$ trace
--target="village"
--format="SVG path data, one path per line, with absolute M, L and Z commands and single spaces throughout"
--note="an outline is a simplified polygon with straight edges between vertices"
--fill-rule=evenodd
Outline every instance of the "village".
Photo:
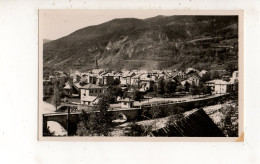
M 47 121 L 55 121 L 63 125 L 62 131 L 66 131 L 66 133 L 59 133 L 65 135 L 89 135 L 94 132 L 84 130 L 86 125 L 90 124 L 90 128 L 102 129 L 99 135 L 103 135 L 105 131 L 111 130 L 108 135 L 118 136 L 119 134 L 126 135 L 130 131 L 124 132 L 125 126 L 129 127 L 132 123 L 137 121 L 141 124 L 140 122 L 144 121 L 146 126 L 147 121 L 163 120 L 160 125 L 156 125 L 153 131 L 157 132 L 161 128 L 166 128 L 168 117 L 179 117 L 183 118 L 186 113 L 195 109 L 204 108 L 207 115 L 202 117 L 211 117 L 215 124 L 210 127 L 214 129 L 216 123 L 219 127 L 212 135 L 221 135 L 224 133 L 214 134 L 220 127 L 225 128 L 223 131 L 227 131 L 228 127 L 233 127 L 225 136 L 236 134 L 233 129 L 238 127 L 234 125 L 228 125 L 222 121 L 234 119 L 232 122 L 237 122 L 237 111 L 238 87 L 239 72 L 235 71 L 231 72 L 226 70 L 214 70 L 209 71 L 190 68 L 181 71 L 173 70 L 154 70 L 150 71 L 142 70 L 136 70 L 115 72 L 113 70 L 99 69 L 96 62 L 95 68 L 87 72 L 66 73 L 61 71 L 56 71 L 51 75 L 44 77 L 44 94 L 43 98 L 46 105 L 52 104 L 52 108 L 43 108 L 45 131 L 49 128 Z M 98 121 L 94 123 L 89 123 L 91 114 L 94 114 L 93 120 L 100 119 L 100 116 L 95 115 L 96 112 L 103 112 L 105 121 L 110 120 L 112 124 L 108 127 L 102 128 L 104 125 Z M 74 114 L 74 131 L 69 133 L 69 128 L 68 121 L 72 116 Z M 80 125 L 82 115 L 88 114 L 87 119 L 84 121 L 83 131 Z M 224 98 L 232 94 L 232 100 Z M 150 128 L 157 123 L 149 122 Z M 202 121 L 200 117 L 194 121 Z M 187 127 L 183 131 L 190 131 Z M 204 124 L 210 124 L 210 122 L 204 122 Z M 119 128 L 119 132 L 113 132 Z M 210 129 L 208 129 L 206 133 L 210 133 Z M 224 105 L 218 106 L 219 102 Z M 180 120 L 175 118 L 174 122 Z M 204 128 L 199 126 L 197 129 Z M 131 133 L 136 130 L 130 130 Z M 201 113 L 201 110 L 196 111 Z M 94 135 L 97 135 L 95 130 Z M 211 107 L 207 106 L 214 105 Z
M 154 70 L 150 71 L 142 70 L 137 70 L 116 72 L 111 70 L 99 69 L 96 63 L 96 68 L 89 71 L 88 72 L 69 74 L 59 71 L 54 72 L 54 74 L 44 78 L 44 100 L 47 100 L 48 96 L 52 104 L 56 106 L 56 110 L 62 103 L 64 105 L 68 104 L 77 105 L 78 109 L 94 106 L 98 103 L 100 95 L 104 94 L 108 90 L 112 90 L 111 94 L 111 107 L 124 108 L 133 108 L 142 104 L 172 100 L 178 102 L 189 100 L 192 98 L 201 97 L 201 96 L 205 97 L 214 95 L 231 93 L 238 90 L 238 71 L 231 72 L 224 70 L 217 70 L 211 71 L 201 70 L 201 71 L 191 68 L 189 68 L 183 71 L 171 70 Z M 56 91 L 55 90 L 55 85 L 57 86 Z M 52 96 L 56 96 L 54 100 Z

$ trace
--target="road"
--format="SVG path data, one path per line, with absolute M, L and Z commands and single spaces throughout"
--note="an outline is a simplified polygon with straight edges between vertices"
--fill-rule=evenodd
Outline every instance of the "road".
M 151 104 L 160 103 L 166 103 L 164 102 L 175 103 L 182 102 L 195 101 L 211 98 L 221 96 L 223 96 L 223 94 L 219 95 L 221 94 L 217 94 L 213 95 L 205 97 L 199 97 L 198 95 L 194 97 L 194 96 L 192 97 L 189 95 L 181 97 L 175 98 L 159 98 L 161 97 L 152 98 L 148 100 L 149 99 L 140 102 L 138 101 L 134 101 L 134 106 L 138 106 Z M 111 104 L 111 107 L 115 108 L 119 108 L 121 107 L 120 103 L 116 104 Z

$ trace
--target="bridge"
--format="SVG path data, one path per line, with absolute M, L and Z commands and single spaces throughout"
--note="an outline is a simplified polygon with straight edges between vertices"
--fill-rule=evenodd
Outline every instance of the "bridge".
M 47 129 L 47 122 L 49 121 L 53 121 L 58 123 L 66 130 L 68 130 L 68 124 L 71 126 L 76 126 L 79 121 L 79 116 L 81 112 L 73 112 L 69 114 L 66 112 L 61 112 L 59 113 L 51 113 L 43 114 L 43 128 L 46 129 Z M 116 119 L 117 118 L 121 115 L 125 116 L 127 119 L 128 120 L 132 120 L 136 118 L 141 115 L 141 111 L 142 112 L 140 108 L 132 108 L 128 109 L 117 109 L 109 110 L 108 113 L 112 114 L 112 117 Z M 85 113 L 89 114 L 92 114 L 99 113 L 98 111 L 92 111 L 88 112 Z M 68 122 L 69 120 L 69 124 Z
M 47 122 L 49 121 L 53 121 L 59 123 L 63 128 L 67 130 L 68 121 L 69 119 L 71 123 L 76 123 L 78 121 L 80 112 L 76 112 L 74 113 L 70 113 L 68 116 L 68 113 L 53 113 L 43 114 L 43 128 L 47 129 Z

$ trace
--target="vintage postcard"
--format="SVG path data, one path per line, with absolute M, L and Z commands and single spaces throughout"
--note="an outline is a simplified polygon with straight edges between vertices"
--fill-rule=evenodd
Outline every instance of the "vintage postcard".
M 163 10 L 39 10 L 39 79 L 38 140 L 70 141 L 201 141 L 243 141 L 244 131 L 243 112 L 243 11 L 185 11 Z

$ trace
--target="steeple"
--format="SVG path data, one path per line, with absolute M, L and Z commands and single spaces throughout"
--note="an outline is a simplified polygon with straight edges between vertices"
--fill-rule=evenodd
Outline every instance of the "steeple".
M 95 59 L 96 69 L 98 69 L 98 66 L 97 59 Z

